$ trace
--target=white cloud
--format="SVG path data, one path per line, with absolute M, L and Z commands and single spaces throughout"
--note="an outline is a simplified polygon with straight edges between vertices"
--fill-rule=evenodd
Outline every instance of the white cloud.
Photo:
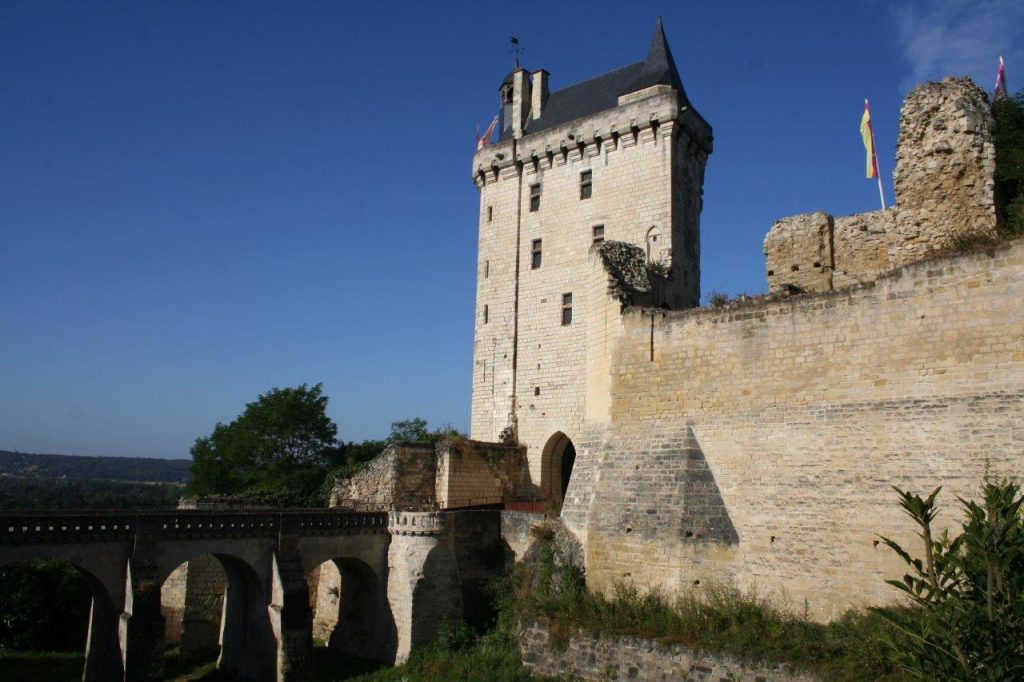
M 910 70 L 900 86 L 906 89 L 926 80 L 939 80 L 948 75 L 969 75 L 984 89 L 991 91 L 994 85 L 997 61 L 1000 54 L 1006 59 L 1007 79 L 1012 93 L 1024 88 L 1024 0 L 915 0 L 892 5 L 892 11 L 898 31 L 900 46 Z

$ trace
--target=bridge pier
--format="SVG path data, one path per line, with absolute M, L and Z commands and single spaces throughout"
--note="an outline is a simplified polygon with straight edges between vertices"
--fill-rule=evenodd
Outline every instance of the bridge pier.
M 276 667 L 276 682 L 302 682 L 312 678 L 312 626 L 313 614 L 310 605 L 309 593 L 294 527 L 288 522 L 284 522 L 279 535 L 278 546 L 272 557 L 272 596 L 269 608 L 277 646 Z
M 455 557 L 449 546 L 441 540 L 445 531 L 444 516 L 436 512 L 390 512 L 388 529 L 392 536 L 388 554 L 388 570 L 387 593 L 397 632 L 396 665 L 406 662 L 413 648 L 431 643 L 445 622 L 455 623 L 462 619 L 463 611 L 459 573 Z
M 124 662 L 118 635 L 121 610 L 115 607 L 110 597 L 90 574 L 86 573 L 86 578 L 92 593 L 92 600 L 85 653 L 85 667 L 83 673 L 83 682 L 105 682 L 109 680 L 119 680 L 124 678 Z
M 156 546 L 159 539 L 158 524 L 147 518 L 139 518 L 135 524 L 134 539 L 126 569 L 124 611 L 121 618 L 119 630 L 120 646 L 124 656 L 124 677 L 128 682 L 162 680 L 164 671 L 165 619 L 161 610 L 160 592 L 161 582 L 156 554 Z

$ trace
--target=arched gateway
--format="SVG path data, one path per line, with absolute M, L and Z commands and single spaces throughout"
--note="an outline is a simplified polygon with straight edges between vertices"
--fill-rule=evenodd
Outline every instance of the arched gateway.
M 541 492 L 548 500 L 559 503 L 563 501 L 567 491 L 575 461 L 576 455 L 574 444 L 568 436 L 561 432 L 557 432 L 548 439 L 544 447 L 542 458 Z

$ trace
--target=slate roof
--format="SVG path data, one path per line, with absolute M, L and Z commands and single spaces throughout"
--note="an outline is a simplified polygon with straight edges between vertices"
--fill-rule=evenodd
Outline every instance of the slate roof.
M 554 92 L 549 93 L 539 119 L 530 119 L 526 127 L 526 134 L 533 133 L 556 127 L 570 121 L 588 116 L 616 107 L 619 96 L 658 84 L 672 85 L 679 93 L 681 107 L 689 105 L 680 77 L 665 36 L 662 22 L 659 17 L 646 59 Z M 509 135 L 503 131 L 501 139 L 506 139 Z

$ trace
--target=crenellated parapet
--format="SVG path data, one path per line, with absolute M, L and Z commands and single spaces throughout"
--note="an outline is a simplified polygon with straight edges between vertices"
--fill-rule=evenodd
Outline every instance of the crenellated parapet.
M 443 513 L 436 512 L 391 511 L 388 516 L 388 532 L 393 535 L 416 536 L 441 536 L 445 531 L 445 525 Z

